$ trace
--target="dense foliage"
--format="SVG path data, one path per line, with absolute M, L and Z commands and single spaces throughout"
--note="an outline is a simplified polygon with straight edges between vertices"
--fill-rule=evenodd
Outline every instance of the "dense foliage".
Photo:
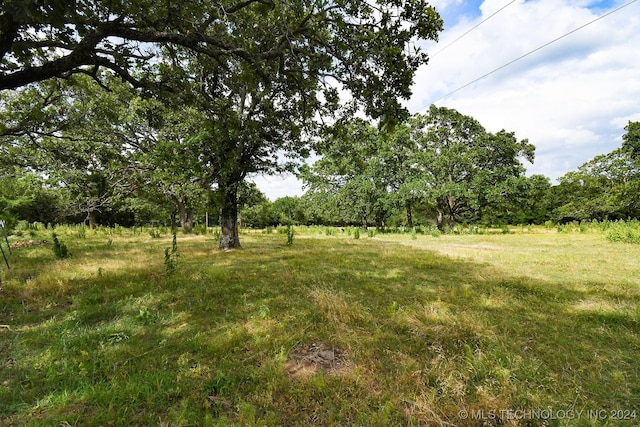
M 359 112 L 390 126 L 408 116 L 400 101 L 409 97 L 415 70 L 429 59 L 415 41 L 435 39 L 443 24 L 435 9 L 424 0 L 382 0 L 373 5 L 366 1 L 219 1 L 160 3 L 141 0 L 123 3 L 11 0 L 0 13 L 0 90 L 6 89 L 1 102 L 6 124 L 0 128 L 4 152 L 21 152 L 24 145 L 37 145 L 55 160 L 74 159 L 74 167 L 85 180 L 72 179 L 86 190 L 80 204 L 92 224 L 97 213 L 113 206 L 114 196 L 135 188 L 126 175 L 148 167 L 141 182 L 153 187 L 176 204 L 184 228 L 191 228 L 193 210 L 208 190 L 215 189 L 222 227 L 220 248 L 240 247 L 237 225 L 239 189 L 249 174 L 290 169 L 291 160 L 301 160 L 309 151 L 309 144 L 327 122 Z M 92 95 L 98 86 L 113 93 L 109 108 L 103 109 L 102 100 Z M 88 147 L 85 129 L 103 143 L 103 147 Z M 125 81 L 127 87 L 141 89 L 132 93 L 116 82 Z M 138 132 L 136 124 L 152 132 Z M 91 86 L 79 74 L 98 84 Z M 69 153 L 57 149 L 70 146 Z M 129 103 L 140 107 L 132 112 Z M 22 164 L 31 166 L 30 158 Z
M 325 154 L 311 166 L 301 168 L 301 175 L 309 187 L 302 197 L 284 197 L 271 202 L 251 183 L 244 183 L 238 190 L 239 222 L 240 227 L 262 228 L 283 225 L 312 225 L 406 227 L 437 223 L 438 213 L 437 198 L 430 198 L 438 184 L 450 189 L 457 188 L 446 181 L 429 183 L 423 175 L 438 165 L 433 161 L 417 161 L 429 153 L 411 143 L 413 118 L 408 124 L 399 126 L 391 133 L 386 134 L 358 119 L 348 126 L 348 138 L 333 140 L 325 145 Z M 631 151 L 621 148 L 597 157 L 563 176 L 555 186 L 543 175 L 525 176 L 523 167 L 512 150 L 512 174 L 486 185 L 459 185 L 463 209 L 441 229 L 456 223 L 471 223 L 487 225 L 516 224 L 541 224 L 549 221 L 560 222 L 640 218 L 640 164 Z M 194 183 L 190 191 L 185 176 L 194 177 L 193 169 L 182 168 L 183 175 L 169 173 L 162 165 L 162 155 L 170 146 L 161 144 L 157 151 L 142 154 L 137 165 L 140 173 L 129 196 L 115 199 L 96 214 L 96 221 L 105 225 L 140 225 L 151 224 L 182 227 L 189 231 L 197 224 L 219 224 L 220 206 L 216 193 Z M 0 189 L 0 215 L 12 227 L 20 220 L 45 224 L 82 222 L 88 217 L 77 208 L 78 201 L 89 196 L 76 186 L 64 184 L 53 176 L 47 178 L 23 168 L 2 169 L 2 185 Z M 176 200 L 188 200 L 190 224 L 184 223 Z M 521 147 L 531 148 L 525 141 L 518 143 L 509 133 L 499 132 Z M 487 179 L 494 175 L 475 167 L 475 172 Z M 458 165 L 470 164 L 468 160 L 452 163 Z M 496 147 L 505 147 L 503 139 Z
M 507 131 L 489 132 L 475 119 L 452 109 L 435 107 L 409 118 L 399 100 L 408 98 L 415 70 L 429 59 L 414 43 L 419 39 L 436 39 L 443 23 L 433 7 L 421 0 L 379 1 L 375 7 L 363 0 L 340 2 L 311 1 L 181 2 L 84 2 L 14 0 L 3 2 L 0 20 L 0 215 L 11 227 L 19 220 L 49 224 L 64 222 L 112 225 L 164 224 L 190 231 L 199 223 L 222 225 L 220 247 L 239 247 L 238 225 L 256 227 L 296 224 L 314 224 L 409 227 L 432 222 L 442 231 L 456 223 L 507 224 L 638 218 L 640 214 L 640 122 L 628 122 L 620 149 L 597 157 L 559 179 L 555 186 L 544 176 L 526 176 L 524 162 L 533 162 L 534 146 Z M 299 175 L 307 187 L 306 195 L 270 201 L 248 183 L 255 174 L 294 171 L 300 163 Z M 312 152 L 319 157 L 312 166 L 303 163 Z

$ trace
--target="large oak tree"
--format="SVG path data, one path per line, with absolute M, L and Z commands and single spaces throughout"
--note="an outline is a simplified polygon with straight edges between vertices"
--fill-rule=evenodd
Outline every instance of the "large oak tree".
M 315 0 L 281 1 L 265 0 L 154 2 L 148 0 L 70 3 L 60 0 L 8 0 L 0 16 L 0 89 L 14 88 L 55 77 L 67 77 L 76 73 L 88 74 L 103 85 L 101 69 L 108 69 L 135 87 L 140 87 L 172 104 L 188 103 L 208 116 L 196 138 L 203 143 L 202 159 L 214 172 L 212 184 L 217 188 L 222 206 L 222 248 L 240 247 L 237 230 L 237 193 L 239 184 L 251 173 L 282 170 L 281 154 L 303 155 L 317 128 L 337 113 L 351 113 L 358 110 L 385 123 L 405 118 L 406 114 L 399 101 L 408 98 L 416 69 L 427 61 L 427 56 L 416 44 L 417 39 L 435 39 L 443 24 L 435 9 L 423 0 L 381 0 L 374 2 L 359 0 Z
M 513 188 L 511 180 L 522 176 L 525 170 L 522 159 L 533 162 L 535 147 L 526 140 L 518 141 L 513 133 L 502 130 L 494 134 L 487 131 L 478 121 L 455 110 L 432 105 L 426 115 L 416 115 L 412 120 L 412 135 L 418 146 L 417 164 L 425 190 L 425 201 L 434 206 L 437 212 L 437 225 L 442 230 L 446 224 L 452 225 L 460 215 L 466 212 L 479 210 L 506 197 Z

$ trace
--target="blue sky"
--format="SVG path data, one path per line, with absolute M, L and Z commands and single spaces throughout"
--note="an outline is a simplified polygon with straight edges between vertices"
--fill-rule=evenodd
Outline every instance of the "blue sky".
M 462 1 L 458 2 L 454 1 L 450 2 L 443 7 L 438 8 L 438 10 L 445 23 L 445 30 L 459 23 L 460 19 L 474 19 L 480 17 L 481 15 L 480 7 L 483 1 L 475 0 L 473 1 Z
M 405 104 L 412 113 L 424 112 L 431 103 L 452 108 L 477 119 L 490 131 L 506 130 L 515 132 L 519 139 L 526 138 L 536 146 L 536 159 L 533 165 L 527 165 L 528 173 L 544 174 L 554 180 L 600 154 L 606 153 L 620 146 L 624 127 L 630 121 L 640 121 L 640 0 L 606 17 L 446 97 L 442 97 L 521 56 L 596 19 L 629 1 L 547 0 L 472 0 L 432 0 L 446 23 L 438 44 L 427 42 L 421 45 L 432 55 L 429 63 L 418 71 L 413 88 L 413 97 Z M 254 180 L 269 198 L 302 194 L 301 184 L 291 177 L 263 177 Z M 444 47 L 503 7 L 501 11 L 441 52 Z
M 484 16 L 481 10 L 484 0 L 474 0 L 470 1 L 458 0 L 438 1 L 433 2 L 438 8 L 438 10 L 445 23 L 445 31 L 454 26 L 460 23 L 460 20 L 477 20 L 478 22 L 490 15 Z M 614 7 L 621 2 L 609 0 L 604 0 L 600 1 L 575 1 L 571 3 L 582 5 L 584 8 L 598 12 L 605 11 Z M 499 7 L 494 10 L 496 10 L 511 3 L 510 0 L 502 0 Z M 527 0 L 531 2 L 536 0 Z M 525 4 L 525 1 L 520 2 Z

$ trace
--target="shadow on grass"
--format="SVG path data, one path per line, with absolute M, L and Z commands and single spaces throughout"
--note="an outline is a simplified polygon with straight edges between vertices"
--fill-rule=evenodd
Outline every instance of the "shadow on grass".
M 192 241 L 182 245 L 179 272 L 166 278 L 161 264 L 148 257 L 140 266 L 86 275 L 61 270 L 56 280 L 18 271 L 8 275 L 1 313 L 11 322 L 12 330 L 0 331 L 0 424 L 103 424 L 107 423 L 193 425 L 437 425 L 441 423 L 478 426 L 482 422 L 458 419 L 459 409 L 490 410 L 557 408 L 628 409 L 639 407 L 640 372 L 634 357 L 640 347 L 640 328 L 637 310 L 640 301 L 639 290 L 611 293 L 611 284 L 594 283 L 580 291 L 558 284 L 496 274 L 487 266 L 373 240 L 299 239 L 289 248 L 276 236 L 254 237 L 243 250 L 226 253 L 209 250 L 204 242 Z M 346 365 L 338 374 L 313 373 L 296 379 L 289 376 L 284 363 L 296 347 L 313 344 L 341 349 Z M 98 271 L 100 253 L 98 248 L 68 261 L 69 268 L 96 259 L 91 271 Z M 45 258 L 32 264 L 42 271 L 58 268 L 60 262 Z M 500 420 L 525 425 L 529 420 Z

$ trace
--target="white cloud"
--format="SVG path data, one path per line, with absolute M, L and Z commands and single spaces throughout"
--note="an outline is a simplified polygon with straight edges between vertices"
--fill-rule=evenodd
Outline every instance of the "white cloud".
M 280 174 L 282 175 L 262 176 L 257 176 L 251 179 L 262 192 L 272 201 L 285 196 L 298 196 L 303 194 L 302 183 L 293 174 Z
M 633 5 L 604 18 L 435 103 L 475 117 L 492 132 L 504 128 L 515 133 L 520 138 L 528 138 L 537 148 L 536 163 L 528 168 L 531 173 L 541 173 L 555 179 L 597 155 L 611 151 L 620 144 L 624 126 L 631 120 L 637 120 L 640 115 L 640 31 L 640 4 Z M 412 112 L 424 112 L 430 103 L 487 73 L 589 22 L 607 11 L 587 9 L 587 1 L 538 0 L 525 2 L 516 2 L 451 46 L 433 57 L 429 64 L 418 72 L 413 96 L 408 105 Z M 471 22 L 462 22 L 444 33 L 439 44 L 428 49 L 436 52 L 505 4 L 503 0 L 487 0 L 481 6 L 482 15 Z

